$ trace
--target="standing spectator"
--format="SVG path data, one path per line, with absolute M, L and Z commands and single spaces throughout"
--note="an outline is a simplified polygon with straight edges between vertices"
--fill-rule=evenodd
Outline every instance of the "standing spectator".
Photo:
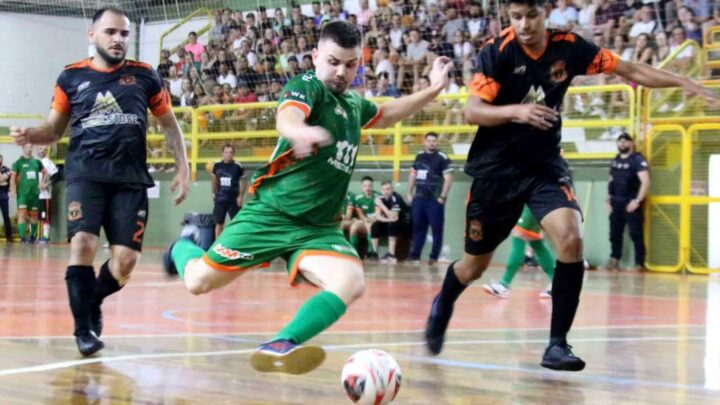
M 390 43 L 393 49 L 397 51 L 400 50 L 403 44 L 402 42 L 402 38 L 405 31 L 401 24 L 401 18 L 399 14 L 395 14 L 392 18 L 391 27 L 389 31 Z
M 360 6 L 360 11 L 357 16 L 357 20 L 359 25 L 363 28 L 363 31 L 367 31 L 370 25 L 370 22 L 374 15 L 374 11 L 369 8 L 369 0 L 360 0 L 359 4 Z
M 397 85 L 401 88 L 405 87 L 406 75 L 409 69 L 412 76 L 412 82 L 414 83 L 419 77 L 422 71 L 423 65 L 427 60 L 427 53 L 430 44 L 426 41 L 421 39 L 420 33 L 417 29 L 413 28 L 410 32 L 409 39 L 411 40 L 407 46 L 406 53 L 400 60 L 400 68 L 399 68 Z
M 212 187 L 214 207 L 213 213 L 213 217 L 215 224 L 215 233 L 216 237 L 222 232 L 226 216 L 229 214 L 231 221 L 243 206 L 243 198 L 247 184 L 244 168 L 239 162 L 234 161 L 235 147 L 230 144 L 226 144 L 223 148 L 223 159 L 215 164 L 212 171 Z
M 444 208 L 452 182 L 452 174 L 451 161 L 446 154 L 438 150 L 437 143 L 438 137 L 436 133 L 430 132 L 425 135 L 425 150 L 418 153 L 411 169 L 408 181 L 408 191 L 407 200 L 412 206 L 413 238 L 412 249 L 410 255 L 410 260 L 420 260 L 423 247 L 425 243 L 428 227 L 432 228 L 433 238 L 432 250 L 429 259 L 429 265 L 437 262 L 442 248 L 444 219 Z
M 169 70 L 171 66 L 174 66 L 174 63 L 170 59 L 171 52 L 164 48 L 161 52 L 160 61 L 157 68 L 157 71 L 160 77 L 164 79 L 169 76 Z
M 470 34 L 472 41 L 480 38 L 484 32 L 487 25 L 487 21 L 483 14 L 481 7 L 478 3 L 474 2 L 470 4 L 470 10 L 469 8 L 470 15 L 467 23 L 467 27 Z
M 288 18 L 284 16 L 284 11 L 280 8 L 276 8 L 274 12 L 273 30 L 278 33 L 282 32 L 284 27 L 289 27 L 292 25 L 292 21 Z
M 224 36 L 226 32 L 226 27 L 222 21 L 222 15 L 219 9 L 214 11 L 213 16 L 213 25 L 210 32 L 211 40 L 218 42 L 224 42 Z
M 40 243 L 49 243 L 51 221 L 50 217 L 52 192 L 52 182 L 57 179 L 59 172 L 57 167 L 47 155 L 48 146 L 43 145 L 38 147 L 38 158 L 42 164 L 45 173 L 40 184 L 40 192 L 39 196 L 40 202 L 40 219 L 42 219 L 42 235 L 39 240 Z
M 180 98 L 182 94 L 182 78 L 178 74 L 177 68 L 173 65 L 169 70 L 169 76 L 167 80 L 169 84 L 169 91 L 173 97 Z
M 647 4 L 642 6 L 640 13 L 640 20 L 633 24 L 628 35 L 631 39 L 635 39 L 638 35 L 643 34 L 647 34 L 651 35 L 655 33 L 658 29 L 658 25 L 657 21 L 653 19 L 653 13 L 652 6 Z
M 234 89 L 237 85 L 237 78 L 229 69 L 227 64 L 221 63 L 219 66 L 219 74 L 216 79 L 217 83 L 221 85 L 228 84 Z
M 446 42 L 451 42 L 454 38 L 456 31 L 465 30 L 466 28 L 466 22 L 464 18 L 458 12 L 454 7 L 447 8 L 447 21 L 442 28 L 441 35 L 442 33 L 442 39 Z
M 313 1 L 312 4 L 313 22 L 315 27 L 320 27 L 320 25 L 323 19 L 323 15 L 321 5 L 319 1 Z
M 193 62 L 199 64 L 200 64 L 201 60 L 201 56 L 204 51 L 205 53 L 205 46 L 197 42 L 197 32 L 191 31 L 188 35 L 188 43 L 184 47 L 186 52 L 192 53 L 193 57 Z
M 643 156 L 634 151 L 634 142 L 628 133 L 622 133 L 617 139 L 618 154 L 611 164 L 607 203 L 610 211 L 610 230 L 611 256 L 606 266 L 607 270 L 618 270 L 622 252 L 623 236 L 625 225 L 628 225 L 630 235 L 635 247 L 635 265 L 634 270 L 643 270 L 645 260 L 645 249 L 643 235 L 643 214 L 641 205 L 649 190 L 650 180 L 647 164 Z
M 11 171 L 7 166 L 3 165 L 3 156 L 0 154 L 0 211 L 2 212 L 4 231 L 6 242 L 12 242 L 12 226 L 9 214 L 9 199 L 10 183 L 12 179 L 12 175 Z
M 557 0 L 557 7 L 552 10 L 547 21 L 549 28 L 571 31 L 578 21 L 578 11 L 573 7 L 568 5 L 566 0 Z
M 397 262 L 396 255 L 396 245 L 398 237 L 409 224 L 410 219 L 409 214 L 410 209 L 401 196 L 393 190 L 393 185 L 391 181 L 384 181 L 381 185 L 381 195 L 376 198 L 375 205 L 375 221 L 371 227 L 371 233 L 373 249 L 376 253 L 378 250 L 380 238 L 388 237 L 388 253 L 381 258 L 388 263 L 393 264 Z
M 11 194 L 16 195 L 18 218 L 18 228 L 21 240 L 21 243 L 35 243 L 37 232 L 37 228 L 39 204 L 40 185 L 46 172 L 40 161 L 32 156 L 32 144 L 25 144 L 23 147 L 23 154 L 19 159 L 15 161 L 12 167 Z M 29 213 L 30 231 L 30 235 L 26 236 L 28 217 Z

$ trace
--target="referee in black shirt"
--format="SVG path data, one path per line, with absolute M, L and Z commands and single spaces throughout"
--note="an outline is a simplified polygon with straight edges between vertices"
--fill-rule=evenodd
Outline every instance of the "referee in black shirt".
M 235 147 L 230 144 L 226 144 L 223 148 L 223 160 L 215 163 L 212 173 L 212 190 L 214 198 L 214 204 L 213 217 L 215 224 L 215 232 L 216 238 L 222 232 L 226 216 L 229 214 L 231 219 L 236 215 L 242 206 L 243 202 L 243 196 L 247 185 L 245 173 L 243 166 L 238 162 L 234 161 Z
M 641 205 L 649 190 L 650 180 L 647 163 L 641 154 L 634 152 L 634 145 L 632 137 L 626 133 L 622 133 L 617 140 L 618 154 L 611 164 L 607 203 L 610 210 L 610 230 L 611 256 L 606 266 L 607 270 L 618 270 L 622 251 L 624 226 L 628 224 L 629 232 L 635 248 L 635 266 L 633 270 L 640 270 L 644 269 L 645 249 L 643 235 L 643 214 Z

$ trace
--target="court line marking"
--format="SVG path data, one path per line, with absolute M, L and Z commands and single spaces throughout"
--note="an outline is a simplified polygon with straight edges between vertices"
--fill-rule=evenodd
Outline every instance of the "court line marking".
M 597 375 L 558 373 L 540 369 L 454 360 L 400 353 L 394 353 L 395 357 L 402 358 L 419 362 L 454 367 L 496 371 L 508 371 L 539 375 L 557 380 L 572 380 L 596 383 L 618 384 L 636 386 L 644 386 L 703 391 L 715 391 L 696 384 L 680 384 L 663 381 L 636 380 L 629 378 Z M 244 354 L 249 354 L 256 349 L 211 351 L 199 352 L 182 352 L 129 355 L 110 357 L 101 357 L 43 364 L 39 365 L 0 370 L 0 377 L 14 375 L 49 371 L 82 365 L 106 362 L 187 357 L 202 357 Z M 653 341 L 664 340 L 668 341 L 701 340 L 705 336 L 690 336 L 686 337 L 672 336 L 665 337 L 643 337 L 574 339 L 574 341 L 598 342 L 603 341 Z M 381 342 L 366 344 L 328 345 L 323 347 L 330 351 L 341 351 L 361 347 L 388 347 L 406 345 L 424 345 L 424 342 L 390 342 L 382 343 Z M 445 345 L 485 344 L 504 343 L 545 342 L 545 340 L 532 339 L 511 341 L 503 340 L 448 341 Z
M 192 333 L 175 333 L 103 335 L 103 339 L 148 338 L 173 338 L 196 337 L 239 336 L 260 336 L 276 333 L 271 331 L 258 331 L 256 332 L 248 332 L 226 333 L 222 332 Z M 645 329 L 649 330 L 658 329 L 701 328 L 706 328 L 705 324 L 669 324 L 665 325 L 623 325 L 601 326 L 589 326 L 573 327 L 572 331 L 589 330 L 604 330 Z M 509 332 L 542 331 L 548 331 L 548 327 L 540 327 L 538 328 L 483 328 L 461 329 L 449 329 L 447 334 L 458 333 L 489 332 L 498 333 Z M 424 333 L 424 329 L 410 329 L 408 330 L 391 330 L 375 331 L 371 330 L 361 331 L 325 331 L 321 335 L 348 335 L 381 334 Z M 75 339 L 75 337 L 70 335 L 63 335 L 61 336 L 0 336 L 0 340 L 56 340 Z M 123 326 L 132 329 L 134 326 Z

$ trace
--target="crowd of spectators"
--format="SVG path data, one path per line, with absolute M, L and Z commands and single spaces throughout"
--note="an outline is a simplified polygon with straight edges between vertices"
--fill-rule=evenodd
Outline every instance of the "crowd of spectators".
M 312 12 L 305 15 L 299 5 L 292 6 L 287 16 L 283 9 L 269 10 L 262 6 L 253 11 L 215 10 L 207 40 L 200 42 L 195 32 L 189 32 L 186 43 L 172 50 L 163 50 L 158 70 L 167 83 L 175 106 L 194 106 L 276 100 L 283 85 L 291 78 L 313 68 L 311 53 L 324 23 L 338 19 L 350 21 L 361 28 L 364 36 L 361 65 L 353 89 L 369 97 L 381 96 L 398 97 L 428 85 L 427 75 L 434 58 L 442 54 L 454 60 L 455 70 L 445 93 L 459 93 L 471 80 L 475 57 L 483 42 L 500 34 L 502 28 L 509 25 L 504 7 L 497 11 L 495 1 L 490 9 L 483 9 L 480 3 L 463 0 L 378 0 L 376 8 L 371 9 L 367 0 L 359 0 L 359 13 L 347 13 L 341 0 L 312 2 Z M 720 21 L 720 7 L 707 0 L 557 0 L 548 4 L 548 27 L 572 31 L 614 51 L 626 60 L 651 64 L 659 63 L 687 38 L 702 43 L 704 30 Z M 458 106 L 447 102 L 428 105 L 425 112 L 438 124 L 460 124 L 463 119 Z M 679 56 L 690 61 L 694 54 L 691 48 Z M 443 116 L 438 110 L 448 111 Z

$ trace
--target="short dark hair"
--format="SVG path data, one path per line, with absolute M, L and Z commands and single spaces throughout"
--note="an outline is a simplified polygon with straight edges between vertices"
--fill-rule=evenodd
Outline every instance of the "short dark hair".
M 106 12 L 110 12 L 114 14 L 122 16 L 128 18 L 127 13 L 119 8 L 115 7 L 105 7 L 96 11 L 92 19 L 92 24 L 95 24 Z
M 389 180 L 386 180 L 381 183 L 381 186 L 388 185 L 388 184 L 392 186 L 393 182 Z
M 192 36 L 190 35 L 197 37 L 197 33 L 194 31 L 190 31 L 192 32 L 189 32 L 188 36 Z
M 361 35 L 359 30 L 354 26 L 344 21 L 332 21 L 325 25 L 322 30 L 319 37 L 319 41 L 326 40 L 331 40 L 343 48 L 348 49 L 354 48 L 360 46 L 361 40 Z
M 363 178 L 362 176 L 361 182 L 367 181 L 374 182 L 373 178 L 370 176 L 364 176 Z
M 530 7 L 544 7 L 547 1 L 548 0 L 508 0 L 508 5 L 511 4 L 517 4 L 526 5 Z
M 425 134 L 424 138 L 427 139 L 429 137 L 433 137 L 437 139 L 438 138 L 438 134 L 435 132 L 429 132 Z
M 224 151 L 224 150 L 229 148 L 232 149 L 232 152 L 235 153 L 235 149 L 234 145 L 230 144 L 231 143 L 226 143 L 223 147 L 223 153 Z

